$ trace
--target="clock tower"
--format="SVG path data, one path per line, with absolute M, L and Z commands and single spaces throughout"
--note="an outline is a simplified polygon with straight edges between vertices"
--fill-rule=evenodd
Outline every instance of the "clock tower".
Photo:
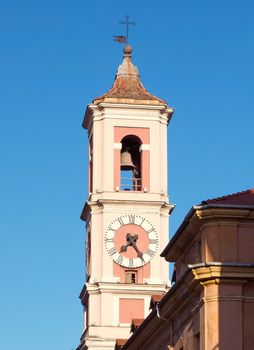
M 130 335 L 130 325 L 133 318 L 144 319 L 149 313 L 150 298 L 152 294 L 163 294 L 169 287 L 168 274 L 168 265 L 159 255 L 168 242 L 168 220 L 173 207 L 169 202 L 167 191 L 167 127 L 174 110 L 164 101 L 152 95 L 142 86 L 136 66 L 131 61 L 132 48 L 128 44 L 124 49 L 124 59 L 118 69 L 113 86 L 107 93 L 95 99 L 87 108 L 82 126 L 88 130 L 89 144 L 89 196 L 80 218 L 86 222 L 86 282 L 79 296 L 84 307 L 84 325 L 79 350 L 114 349 L 116 338 L 127 339 Z

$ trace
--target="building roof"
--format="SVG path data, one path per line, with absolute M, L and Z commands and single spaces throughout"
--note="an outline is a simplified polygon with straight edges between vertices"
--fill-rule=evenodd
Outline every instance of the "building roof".
M 101 96 L 94 99 L 92 103 L 97 104 L 104 102 L 115 103 L 142 104 L 159 105 L 163 105 L 167 106 L 167 103 L 163 100 L 153 95 L 147 91 L 141 83 L 137 67 L 132 63 L 131 58 L 132 48 L 128 44 L 124 49 L 124 55 L 122 64 L 119 66 L 118 71 L 116 75 L 114 83 L 112 87 L 108 92 Z
M 253 212 L 254 206 L 254 189 L 250 189 L 245 191 L 239 192 L 233 194 L 206 200 L 201 202 L 198 206 L 193 206 L 187 214 L 182 223 L 179 227 L 175 234 L 164 249 L 161 254 L 161 256 L 166 258 L 170 252 L 175 256 L 177 249 L 175 248 L 178 243 L 179 245 L 179 238 L 182 237 L 182 234 L 186 227 L 188 226 L 195 216 L 198 211 L 199 213 L 199 217 L 201 212 L 204 212 L 210 209 L 216 209 L 220 211 L 215 215 L 219 215 L 219 212 L 222 213 L 222 209 L 236 210 L 241 209 L 251 209 Z M 189 234 L 188 239 L 194 239 Z M 184 241 L 187 242 L 187 237 Z
M 206 200 L 201 202 L 201 205 L 208 204 L 237 205 L 254 205 L 254 189 L 250 189 L 245 191 L 239 192 L 233 194 Z

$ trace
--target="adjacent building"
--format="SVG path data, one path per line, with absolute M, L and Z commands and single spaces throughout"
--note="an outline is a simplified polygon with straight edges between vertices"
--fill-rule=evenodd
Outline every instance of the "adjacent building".
M 174 284 L 170 290 L 152 309 L 151 313 L 135 331 L 123 347 L 117 347 L 123 350 L 155 350 L 254 350 L 254 189 L 231 195 L 205 201 L 191 209 L 174 236 L 161 254 L 167 261 L 175 263 Z

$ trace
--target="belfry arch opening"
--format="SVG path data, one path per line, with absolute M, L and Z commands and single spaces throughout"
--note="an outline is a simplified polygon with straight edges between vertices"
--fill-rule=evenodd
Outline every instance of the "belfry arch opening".
M 120 189 L 127 191 L 142 191 L 142 185 L 141 180 L 142 176 L 141 171 L 141 164 L 140 149 L 141 143 L 140 139 L 136 136 L 132 135 L 128 135 L 123 138 L 121 142 L 122 144 L 121 154 L 120 169 Z

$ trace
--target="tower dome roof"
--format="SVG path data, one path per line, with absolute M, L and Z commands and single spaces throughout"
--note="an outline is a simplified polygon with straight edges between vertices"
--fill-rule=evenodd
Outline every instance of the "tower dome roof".
M 130 45 L 126 45 L 123 50 L 124 54 L 122 64 L 118 68 L 113 86 L 108 92 L 101 96 L 94 99 L 92 103 L 97 104 L 104 102 L 115 103 L 142 104 L 163 105 L 167 105 L 167 102 L 153 95 L 146 90 L 140 80 L 140 79 L 137 67 L 132 63 L 131 58 L 132 49 Z

